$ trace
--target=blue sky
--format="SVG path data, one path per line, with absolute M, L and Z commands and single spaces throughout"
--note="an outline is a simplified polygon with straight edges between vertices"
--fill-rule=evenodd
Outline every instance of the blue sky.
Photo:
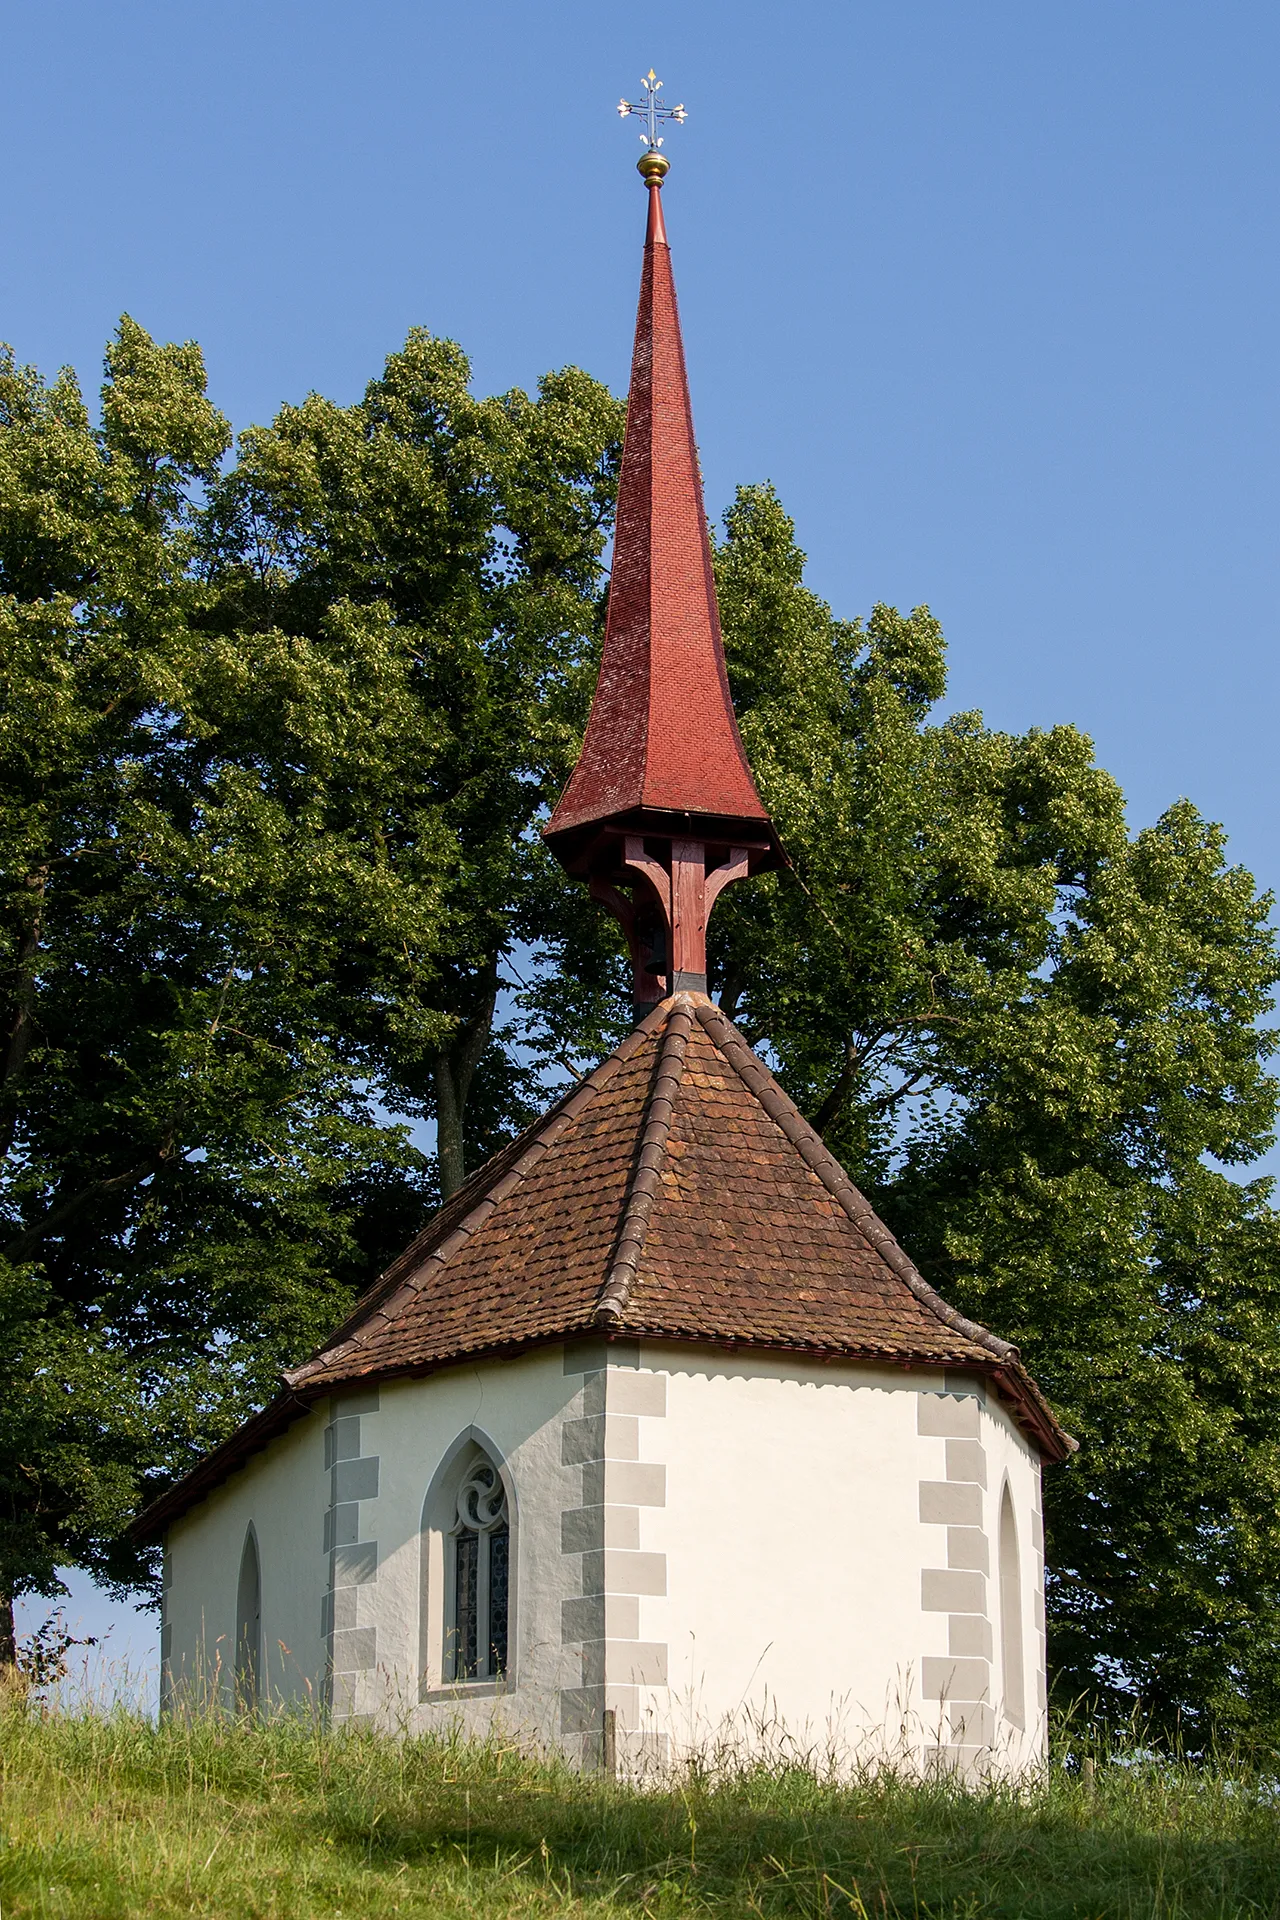
M 1011 729 L 1075 721 L 1125 788 L 1136 827 L 1184 793 L 1230 830 L 1232 853 L 1270 887 L 1280 879 L 1273 758 L 1280 603 L 1279 259 L 1276 234 L 1280 10 L 1249 0 L 1073 0 L 1072 5 L 944 0 L 688 0 L 659 14 L 607 0 L 434 4 L 430 1 L 30 0 L 6 10 L 0 335 L 49 374 L 68 361 L 96 387 L 103 343 L 124 309 L 157 335 L 203 343 L 213 396 L 241 429 L 312 389 L 352 401 L 414 323 L 457 338 L 472 356 L 478 387 L 497 391 L 571 361 L 624 388 L 644 223 L 637 134 L 611 111 L 652 63 L 691 116 L 667 141 L 674 165 L 666 196 L 710 511 L 718 515 L 739 482 L 774 480 L 810 557 L 810 582 L 847 616 L 879 600 L 932 606 L 951 641 L 952 699 Z

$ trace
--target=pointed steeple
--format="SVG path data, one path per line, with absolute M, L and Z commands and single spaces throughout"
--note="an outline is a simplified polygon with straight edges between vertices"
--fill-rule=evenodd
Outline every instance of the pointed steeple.
M 767 818 L 744 754 L 729 695 L 670 254 L 660 196 L 665 157 L 646 156 L 650 203 L 617 510 L 612 576 L 602 665 L 582 754 L 548 828 L 551 835 L 637 809 L 755 821 L 763 831 Z
M 669 161 L 651 146 L 638 163 L 650 201 L 616 521 L 612 576 L 601 668 L 581 757 L 545 831 L 548 843 L 570 871 L 591 878 L 593 894 L 623 920 L 635 958 L 637 1012 L 645 1010 L 668 990 L 706 991 L 705 925 L 717 893 L 730 880 L 780 863 L 778 843 L 745 756 L 729 692 L 671 261 L 660 197 Z

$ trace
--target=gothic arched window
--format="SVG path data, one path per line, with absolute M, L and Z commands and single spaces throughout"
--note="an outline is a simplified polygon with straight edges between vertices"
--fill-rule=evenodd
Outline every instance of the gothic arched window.
M 450 1606 L 446 1637 L 448 1677 L 455 1681 L 502 1679 L 507 1669 L 510 1553 L 510 1529 L 505 1488 L 496 1466 L 485 1457 L 474 1458 L 464 1471 L 457 1496 L 455 1516 L 447 1543 L 450 1566 Z
M 1001 1500 L 998 1550 L 1001 1657 L 1004 1713 L 1010 1723 L 1019 1728 L 1025 1726 L 1025 1705 L 1022 1594 L 1017 1536 L 1011 1493 L 1006 1482 Z
M 236 1707 L 242 1711 L 253 1711 L 260 1701 L 261 1585 L 259 1555 L 254 1531 L 250 1526 L 245 1539 L 238 1578 L 234 1673 Z

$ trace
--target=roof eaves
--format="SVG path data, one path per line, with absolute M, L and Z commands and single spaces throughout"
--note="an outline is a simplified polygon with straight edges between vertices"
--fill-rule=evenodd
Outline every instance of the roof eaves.
M 141 1543 L 157 1538 L 165 1528 L 224 1481 L 310 1409 L 312 1399 L 287 1390 L 277 1395 L 262 1411 L 254 1415 L 165 1492 L 154 1498 L 130 1524 L 128 1536 Z
M 724 1013 L 709 1000 L 692 1002 L 697 1018 L 741 1080 L 881 1258 L 926 1308 L 951 1330 L 985 1350 L 996 1364 L 987 1368 L 1004 1383 L 1007 1395 L 1025 1410 L 1025 1424 L 1050 1457 L 1066 1458 L 1079 1444 L 1066 1433 L 1023 1364 L 1018 1349 L 957 1310 L 930 1285 L 817 1134 Z

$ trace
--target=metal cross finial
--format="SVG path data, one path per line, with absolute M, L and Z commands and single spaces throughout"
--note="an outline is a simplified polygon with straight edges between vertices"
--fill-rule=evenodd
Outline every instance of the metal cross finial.
M 658 123 L 668 121 L 683 122 L 687 116 L 683 103 L 670 108 L 658 103 L 658 94 L 663 84 L 651 68 L 647 76 L 641 79 L 646 98 L 640 103 L 630 103 L 624 98 L 619 103 L 617 111 L 621 117 L 640 116 L 647 123 L 646 130 L 640 136 L 648 151 L 655 152 L 662 147 L 663 141 L 658 132 Z

